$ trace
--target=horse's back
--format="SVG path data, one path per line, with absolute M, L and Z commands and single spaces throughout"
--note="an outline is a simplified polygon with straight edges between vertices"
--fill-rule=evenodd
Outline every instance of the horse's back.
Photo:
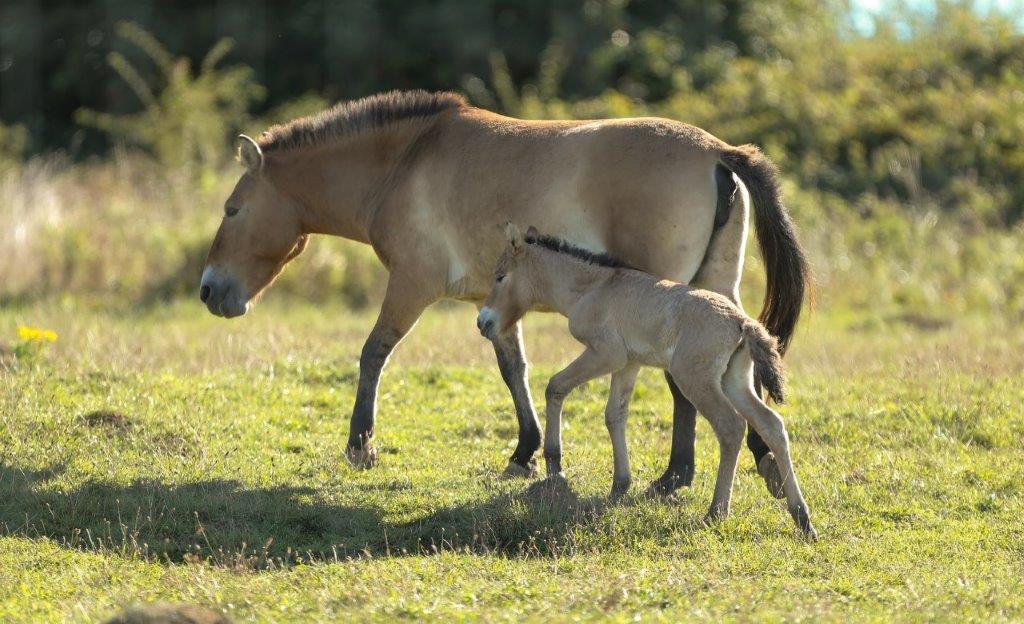
M 722 142 L 702 130 L 675 121 L 653 118 L 588 121 L 523 121 L 473 109 L 450 114 L 432 133 L 429 146 L 422 151 L 408 185 L 404 210 L 410 211 L 407 221 L 431 231 L 423 232 L 446 248 L 460 280 L 459 297 L 485 296 L 493 263 L 504 242 L 499 226 L 507 221 L 537 228 L 587 248 L 614 254 L 630 265 L 662 277 L 688 283 L 699 269 L 713 231 L 718 193 L 715 172 Z

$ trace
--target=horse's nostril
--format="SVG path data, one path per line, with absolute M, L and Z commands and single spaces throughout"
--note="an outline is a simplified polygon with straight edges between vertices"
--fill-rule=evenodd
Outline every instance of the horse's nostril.
M 205 303 L 208 300 L 211 293 L 211 287 L 208 285 L 202 285 L 200 291 L 200 297 L 201 301 Z

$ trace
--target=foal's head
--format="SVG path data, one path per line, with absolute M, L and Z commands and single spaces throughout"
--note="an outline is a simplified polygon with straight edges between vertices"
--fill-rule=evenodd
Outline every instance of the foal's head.
M 533 285 L 529 275 L 524 275 L 524 261 L 529 255 L 528 246 L 521 231 L 513 224 L 507 222 L 505 229 L 507 244 L 497 262 L 492 289 L 478 316 L 477 325 L 483 336 L 489 339 L 493 339 L 510 328 L 526 314 L 533 302 Z M 538 232 L 532 227 L 527 230 L 527 237 L 536 238 Z
M 242 315 L 248 310 L 250 302 L 277 277 L 286 263 L 302 252 L 309 238 L 300 229 L 298 204 L 280 192 L 268 175 L 260 148 L 251 138 L 241 135 L 238 155 L 246 169 L 225 204 L 223 219 L 210 248 L 201 281 L 200 297 L 212 314 L 229 318 Z

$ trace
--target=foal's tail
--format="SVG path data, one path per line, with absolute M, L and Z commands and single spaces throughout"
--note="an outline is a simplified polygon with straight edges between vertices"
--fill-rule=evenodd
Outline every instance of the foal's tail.
M 778 338 L 778 350 L 785 352 L 795 330 L 809 281 L 809 269 L 805 254 L 799 243 L 793 223 L 780 198 L 779 175 L 775 166 L 754 144 L 736 147 L 726 146 L 720 156 L 720 162 L 740 178 L 750 193 L 754 209 L 756 235 L 765 265 L 767 286 L 764 303 L 759 319 L 770 333 Z
M 763 386 L 770 398 L 777 403 L 782 403 L 785 399 L 784 395 L 785 373 L 777 339 L 770 335 L 762 324 L 750 318 L 745 318 L 742 322 L 742 339 L 749 351 L 754 364 L 755 377 Z

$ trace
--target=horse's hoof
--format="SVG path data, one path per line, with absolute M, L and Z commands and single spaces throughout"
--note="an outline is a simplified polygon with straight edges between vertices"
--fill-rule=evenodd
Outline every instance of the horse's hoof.
M 568 484 L 568 482 L 564 472 L 560 471 L 559 472 L 551 473 L 547 474 L 546 479 L 547 480 L 554 484 L 562 485 L 564 484 Z
M 679 475 L 669 470 L 662 476 L 651 483 L 645 491 L 645 495 L 649 498 L 662 499 L 669 499 L 673 498 L 675 491 L 680 487 L 689 487 L 692 481 L 692 471 L 689 472 L 689 478 L 685 475 Z
M 513 460 L 509 460 L 508 464 L 501 476 L 503 479 L 526 478 L 532 478 L 538 475 L 537 465 L 535 460 L 532 458 L 526 466 L 522 466 Z
M 622 499 L 629 491 L 631 484 L 630 479 L 625 481 L 617 482 L 613 482 L 609 498 L 611 501 L 616 502 Z
M 729 510 L 719 505 L 712 505 L 702 519 L 702 523 L 706 526 L 714 526 L 720 523 L 729 516 Z
M 790 513 L 801 532 L 804 538 L 810 541 L 817 541 L 817 532 L 810 520 L 810 514 L 806 504 L 802 503 L 790 508 Z
M 759 474 L 764 480 L 767 488 L 770 494 L 777 499 L 781 499 L 785 498 L 784 483 L 773 453 L 768 453 L 761 458 L 757 465 L 757 470 Z
M 346 457 L 350 465 L 357 470 L 363 470 L 370 469 L 376 466 L 378 461 L 378 453 L 377 448 L 369 444 L 364 444 L 363 448 L 359 449 L 349 445 L 346 449 Z
M 545 460 L 546 468 L 546 472 L 547 476 L 557 475 L 562 473 L 562 467 L 560 458 L 547 458 L 546 456 Z
M 809 521 L 806 526 L 802 528 L 802 534 L 804 538 L 811 542 L 818 542 L 818 534 L 816 530 L 812 524 Z

